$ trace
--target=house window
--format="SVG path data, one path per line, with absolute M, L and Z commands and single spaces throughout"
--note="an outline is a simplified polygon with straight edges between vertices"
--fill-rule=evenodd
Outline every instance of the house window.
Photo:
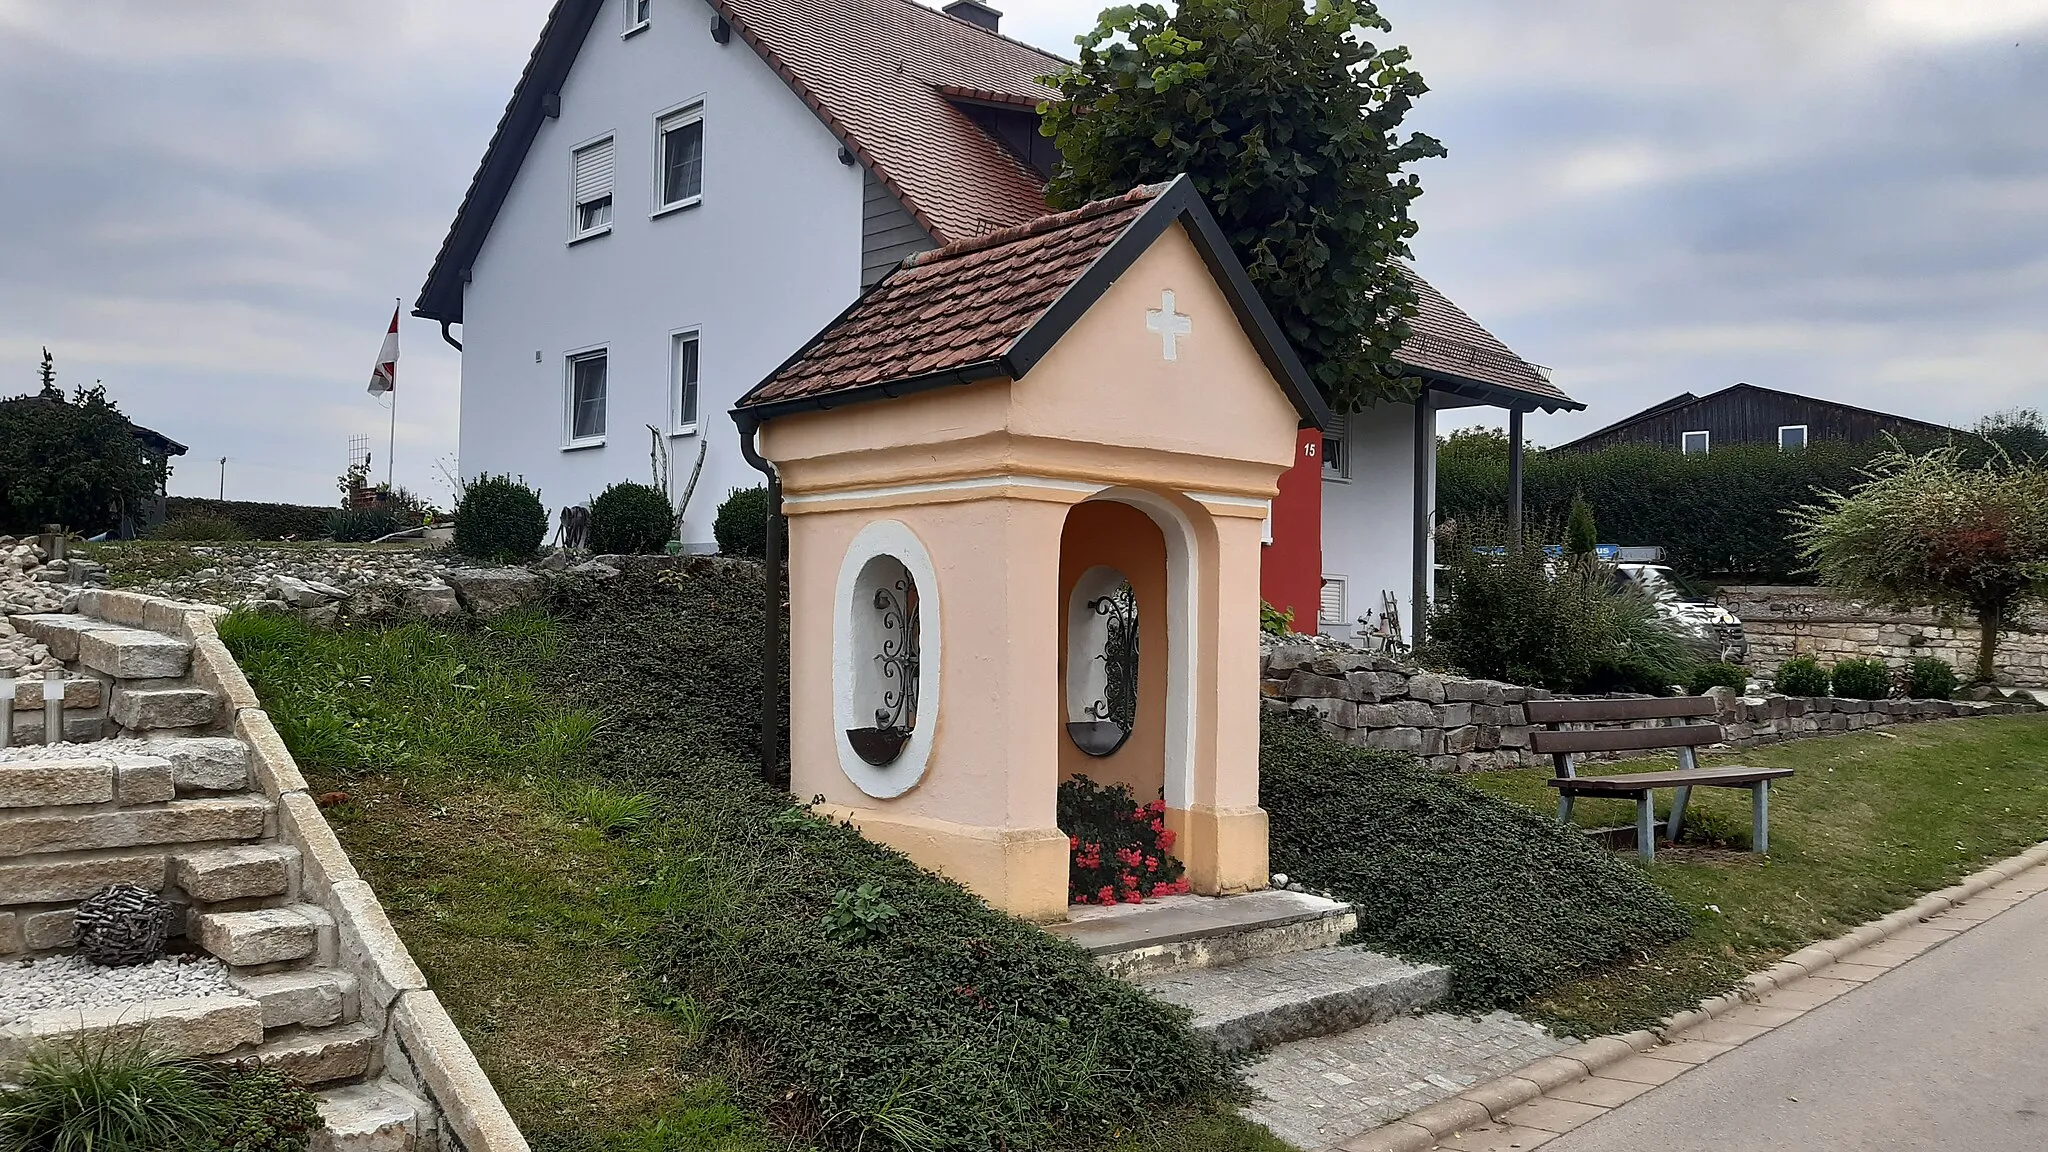
M 652 0 L 625 0 L 623 7 L 625 25 L 621 35 L 629 36 L 647 27 L 650 21 Z
M 572 164 L 572 242 L 608 232 L 613 221 L 614 140 L 608 137 L 574 150 Z
M 698 391 L 700 334 L 693 330 L 672 335 L 671 362 L 671 407 L 674 431 L 680 433 L 695 432 L 698 422 Z
M 663 116 L 657 120 L 656 190 L 657 208 L 656 214 L 695 205 L 702 199 L 703 133 L 702 106 L 696 105 Z
M 1789 425 L 1778 427 L 1778 439 L 1780 450 L 1787 451 L 1801 449 L 1807 446 L 1807 434 L 1808 430 L 1806 425 Z
M 1319 623 L 1325 626 L 1341 626 L 1347 623 L 1346 608 L 1346 577 L 1325 575 L 1322 579 L 1318 617 Z
M 1322 473 L 1324 479 L 1344 480 L 1350 477 L 1346 437 L 1340 434 L 1326 434 L 1321 437 Z
M 569 356 L 567 363 L 568 447 L 578 447 L 602 443 L 605 435 L 608 352 L 601 349 Z
M 1681 444 L 1682 452 L 1686 454 L 1706 454 L 1709 450 L 1709 432 L 1703 431 L 1687 431 L 1682 433 Z

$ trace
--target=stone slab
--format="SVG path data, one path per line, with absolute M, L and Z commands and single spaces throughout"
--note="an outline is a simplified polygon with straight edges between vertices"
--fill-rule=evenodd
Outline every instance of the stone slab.
M 200 737 L 195 736 L 157 739 L 140 742 L 140 746 L 152 754 L 164 757 L 171 763 L 174 785 L 179 792 L 204 791 L 232 791 L 245 789 L 249 784 L 249 748 L 239 740 L 226 737 Z
M 219 699 L 212 692 L 199 688 L 165 688 L 137 689 L 117 684 L 112 695 L 110 715 L 122 728 L 138 731 L 206 727 L 214 723 L 219 711 Z
M 1194 1013 L 1193 1025 L 1227 1051 L 1249 1051 L 1290 1041 L 1334 1034 L 1399 1017 L 1432 1005 L 1449 993 L 1449 971 L 1439 966 L 1412 964 L 1358 948 L 1333 948 L 1264 957 L 1219 968 L 1201 969 L 1146 978 L 1140 982 L 1153 993 Z
M 291 887 L 291 874 L 298 855 L 296 849 L 267 845 L 241 845 L 177 853 L 173 859 L 171 880 L 194 901 L 205 903 L 286 895 Z
M 1134 905 L 1082 906 L 1071 909 L 1067 922 L 1047 926 L 1047 930 L 1099 956 L 1146 946 L 1180 942 L 1351 915 L 1349 905 L 1310 894 L 1268 890 L 1234 897 L 1172 896 Z
M 423 1104 L 387 1081 L 342 1087 L 319 1094 L 318 1107 L 324 1125 L 313 1137 L 309 1152 L 411 1152 L 421 1144 Z
M 428 1094 L 464 1148 L 476 1152 L 528 1152 L 529 1147 L 438 998 L 430 991 L 407 992 L 397 1003 L 392 1019 L 399 1049 L 423 1077 Z
M 242 967 L 304 959 L 315 954 L 319 944 L 319 919 L 309 915 L 306 905 L 232 912 L 207 913 L 194 918 L 196 942 L 208 952 L 233 966 Z
M 116 1044 L 144 1043 L 169 1055 L 193 1057 L 217 1056 L 263 1040 L 262 1008 L 254 999 L 220 996 L 140 1001 L 93 1009 L 58 1009 L 27 1015 L 0 1030 L 0 1065 L 17 1061 L 39 1046 L 72 1038 L 105 1038 Z
M 373 1071 L 381 1036 L 376 1030 L 358 1022 L 326 1028 L 298 1031 L 265 1043 L 249 1055 L 265 1066 L 280 1069 L 304 1085 L 319 1085 L 360 1078 Z
M 230 980 L 243 994 L 262 1004 L 264 1029 L 274 1029 L 290 1026 L 323 1027 L 336 1023 L 348 1015 L 356 981 L 346 973 L 328 969 L 312 969 L 252 975 L 233 975 Z
M 163 888 L 166 872 L 166 857 L 160 854 L 108 857 L 88 857 L 65 860 L 40 860 L 31 856 L 26 863 L 0 864 L 0 903 L 19 904 L 76 902 L 82 900 L 108 884 L 127 883 L 153 892 Z
M 91 669 L 121 679 L 158 679 L 183 677 L 188 669 L 191 651 L 187 642 L 155 633 L 129 628 L 102 628 L 81 633 L 78 643 L 78 662 Z
M 168 760 L 158 757 L 123 757 L 116 767 L 116 793 L 118 802 L 124 807 L 167 802 L 175 798 L 172 764 Z
M 161 806 L 68 814 L 24 813 L 0 816 L 0 858 L 47 853 L 165 844 L 256 839 L 264 834 L 265 819 L 273 806 L 258 797 L 235 796 L 171 801 Z
M 36 760 L 0 762 L 0 808 L 23 808 L 53 806 L 102 804 L 114 800 L 114 767 L 104 759 L 84 758 L 77 760 Z

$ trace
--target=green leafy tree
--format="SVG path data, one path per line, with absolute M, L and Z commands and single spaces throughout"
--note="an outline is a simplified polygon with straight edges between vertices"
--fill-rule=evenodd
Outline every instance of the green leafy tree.
M 1970 465 L 1959 447 L 1949 446 L 1919 455 L 1894 450 L 1878 458 L 1866 474 L 1867 482 L 1845 494 L 1830 491 L 1794 512 L 1796 542 L 1825 585 L 1903 605 L 1967 610 L 1976 618 L 1980 638 L 1976 676 L 1981 683 L 1994 680 L 2000 632 L 2015 623 L 2020 609 L 2029 598 L 2048 596 L 2048 465 L 2000 463 Z
M 2048 463 L 2048 423 L 2038 409 L 2014 408 L 1982 417 L 1974 429 L 1977 435 L 2014 461 Z
M 1407 165 L 1445 152 L 1436 139 L 1399 131 L 1403 118 L 1426 87 L 1404 47 L 1379 48 L 1362 34 L 1391 28 L 1370 0 L 1210 0 L 1183 0 L 1172 14 L 1156 3 L 1107 8 L 1093 31 L 1079 38 L 1080 59 L 1049 80 L 1061 97 L 1042 106 L 1042 132 L 1056 140 L 1065 163 L 1048 190 L 1053 203 L 1070 207 L 1186 173 L 1214 212 L 1222 231 L 1323 392 L 1340 411 L 1413 395 L 1414 385 L 1394 359 L 1415 306 L 1415 289 L 1399 263 L 1417 229 L 1408 210 L 1422 189 Z
M 160 492 L 168 475 L 168 460 L 146 446 L 102 386 L 77 390 L 68 401 L 56 384 L 53 360 L 45 349 L 39 372 L 41 391 L 0 401 L 0 531 L 33 531 L 53 522 L 78 531 L 95 532 L 117 526 L 124 511 L 134 511 Z
M 1574 494 L 1567 522 L 1565 548 L 1567 554 L 1574 557 L 1589 557 L 1597 550 L 1598 534 L 1592 508 L 1580 494 Z

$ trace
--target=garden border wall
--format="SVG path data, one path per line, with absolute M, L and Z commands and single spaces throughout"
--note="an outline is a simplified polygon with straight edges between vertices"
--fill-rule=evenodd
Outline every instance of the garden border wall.
M 303 899 L 321 904 L 334 919 L 339 942 L 338 965 L 356 978 L 365 1021 L 381 1027 L 384 1039 L 382 1073 L 435 1108 L 463 1152 L 529 1152 L 529 1147 L 469 1048 L 391 924 L 369 883 L 361 879 L 318 807 L 305 780 L 241 669 L 217 634 L 215 624 L 226 608 L 95 588 L 80 594 L 77 612 L 103 621 L 175 635 L 192 643 L 192 676 L 221 699 L 234 735 L 249 745 L 252 774 L 258 786 L 276 805 L 277 837 L 301 853 Z
M 1812 655 L 1826 665 L 1850 657 L 1878 658 L 1895 665 L 1926 656 L 1944 658 L 1967 677 L 1974 673 L 1979 645 L 1976 626 L 1971 619 L 1947 616 L 1930 609 L 1897 610 L 1880 603 L 1847 597 L 1817 586 L 1747 585 L 1723 587 L 1714 599 L 1743 620 L 1753 668 L 1770 672 L 1795 655 Z M 2048 688 L 2048 610 L 2022 617 L 2019 627 L 2002 633 L 1996 665 L 2000 685 Z
M 1494 681 L 1439 675 L 1385 656 L 1303 641 L 1266 646 L 1261 657 L 1261 703 L 1267 710 L 1314 713 L 1327 734 L 1354 746 L 1414 753 L 1439 770 L 1465 772 L 1549 764 L 1549 757 L 1530 752 L 1531 730 L 1524 706 L 1527 701 L 1554 698 L 1545 690 Z M 1709 693 L 1719 701 L 1717 719 L 1726 732 L 1723 748 L 1741 749 L 1797 738 L 1943 718 L 2041 711 L 2041 706 L 2014 701 L 1862 700 L 1830 697 L 1744 696 L 1724 687 Z

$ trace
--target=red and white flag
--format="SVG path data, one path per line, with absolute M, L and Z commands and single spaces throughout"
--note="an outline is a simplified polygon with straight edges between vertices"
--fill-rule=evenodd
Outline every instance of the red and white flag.
M 375 396 L 393 392 L 395 388 L 396 367 L 399 356 L 398 341 L 399 306 L 395 305 L 393 314 L 368 386 L 368 393 Z

